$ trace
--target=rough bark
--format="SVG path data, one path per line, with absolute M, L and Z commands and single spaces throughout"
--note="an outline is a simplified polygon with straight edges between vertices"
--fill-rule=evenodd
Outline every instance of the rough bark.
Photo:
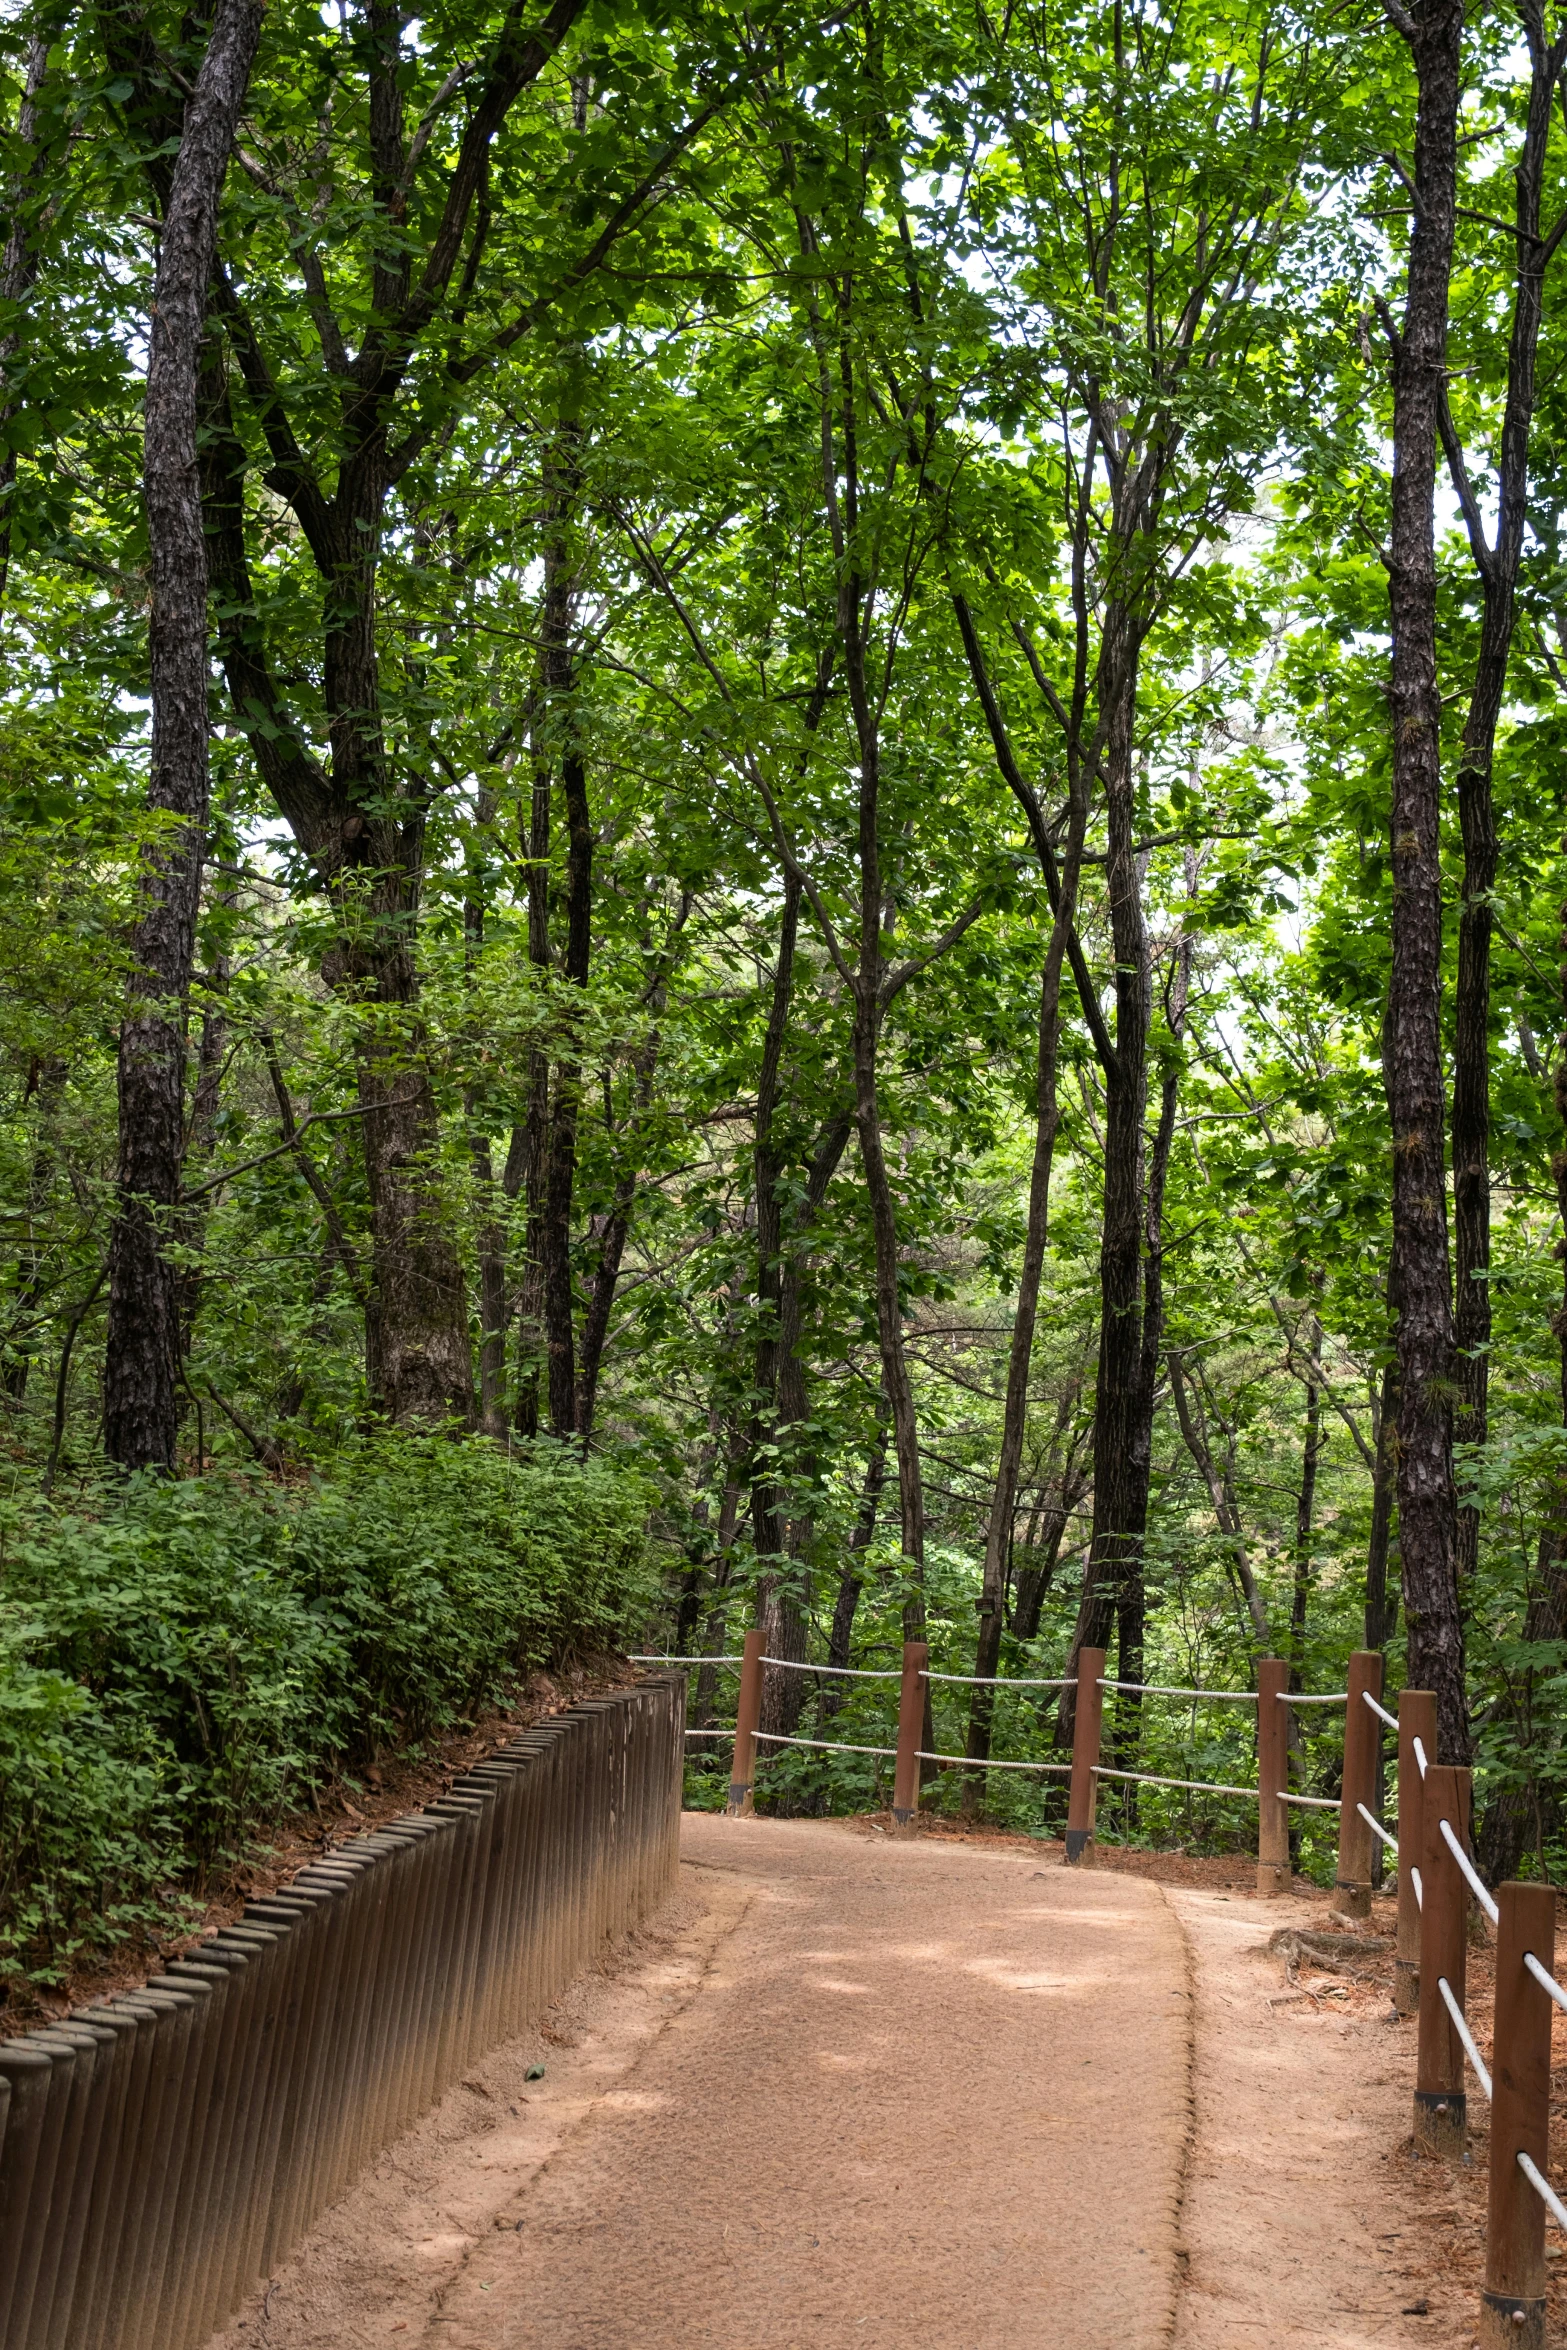
M 490 1136 L 480 1117 L 481 1105 L 471 1087 L 464 1101 L 476 1212 L 479 1395 L 478 1424 L 487 1435 L 501 1439 L 507 1431 L 506 1360 L 509 1315 L 508 1252 L 502 1188 L 497 1182 Z M 471 986 L 484 943 L 486 907 L 485 847 L 497 813 L 497 794 L 487 786 L 479 787 L 475 805 L 475 845 L 469 856 L 463 918 L 468 980 Z
M 14 148 L 19 162 L 8 195 L 6 240 L 0 260 L 0 298 L 8 304 L 20 304 L 36 285 L 42 258 L 43 233 L 53 208 L 45 191 L 56 159 L 55 142 L 42 136 L 41 100 L 46 86 L 49 50 L 59 38 L 67 13 L 56 6 L 40 11 L 24 55 L 22 89 L 14 131 Z M 8 447 L 0 461 L 0 608 L 4 605 L 10 565 L 17 463 L 15 450 Z M 0 422 L 9 423 L 19 404 L 6 382 L 21 346 L 21 336 L 14 330 L 0 339 Z
M 1075 742 L 1068 747 L 1068 835 L 1041 972 L 1035 1067 L 1035 1134 L 1023 1252 L 1009 1353 L 1001 1440 L 983 1563 L 975 1669 L 965 1752 L 976 1761 L 989 1757 L 995 1692 L 984 1684 L 995 1676 L 1005 1615 L 1005 1596 L 1028 1411 L 1029 1384 L 1039 1293 L 1048 1238 L 1050 1180 L 1060 1115 L 1057 1091 L 1063 964 L 1074 933 L 1088 814 L 1087 775 Z M 1023 781 L 966 603 L 958 597 L 955 607 L 970 669 L 983 708 L 1001 774 L 1025 805 L 1036 795 L 1019 787 Z M 976 1773 L 964 1775 L 964 1811 L 977 1811 L 985 1781 Z
M 49 1286 L 49 1251 L 46 1239 L 50 1193 L 58 1165 L 58 1118 L 68 1076 L 66 1060 L 52 1054 L 32 1065 L 24 1093 L 24 1104 L 36 1099 L 36 1126 L 26 1194 L 26 1232 L 20 1244 L 0 1346 L 0 1393 L 19 1406 L 25 1398 L 33 1353 L 31 1339 L 46 1317 L 38 1313 Z
M 185 1169 L 201 1169 L 210 1163 L 215 1143 L 229 1028 L 226 997 L 231 971 L 230 957 L 219 947 L 206 974 L 195 1084 L 182 1160 L 182 1182 Z M 177 1281 L 177 1308 L 181 1362 L 190 1357 L 203 1282 L 200 1261 L 181 1266 Z M 204 1202 L 198 1200 L 185 1209 L 178 1222 L 182 1247 L 199 1255 L 205 1235 L 206 1213 Z M 219 904 L 233 905 L 235 891 L 227 882 L 213 895 Z
M 109 1456 L 128 1469 L 173 1469 L 178 1420 L 179 1335 L 175 1271 L 165 1252 L 177 1206 L 182 1153 L 185 1025 L 209 798 L 208 733 L 207 564 L 197 452 L 198 358 L 215 249 L 219 197 L 260 31 L 259 0 L 218 0 L 209 43 L 185 114 L 162 225 L 155 281 L 144 404 L 144 489 L 149 531 L 152 742 L 148 808 L 173 819 L 145 858 L 132 959 L 132 1001 L 121 1026 L 118 1057 L 119 1146 L 104 1379 L 104 1435 Z
M 1313 1565 L 1316 1490 L 1319 1458 L 1322 1447 L 1320 1391 L 1314 1380 L 1307 1378 L 1300 1489 L 1298 1493 L 1293 1557 L 1290 1629 L 1290 1654 L 1292 1685 L 1304 1686 L 1293 1678 L 1303 1672 Z M 1313 1357 L 1320 1350 L 1320 1336 L 1312 1344 Z
M 569 535 L 578 482 L 574 451 L 568 432 L 552 462 L 548 491 L 546 574 L 541 626 L 542 723 L 560 779 L 567 833 L 565 935 L 561 969 L 569 988 L 585 991 L 590 973 L 594 842 L 585 763 L 576 717 L 577 662 L 572 635 L 576 563 Z M 568 1033 L 555 1059 L 550 1092 L 539 1236 L 547 1400 L 552 1434 L 563 1439 L 577 1433 L 574 1313 L 571 1243 L 582 1076 L 573 1034 Z
M 889 1426 L 884 1414 L 878 1418 L 876 1434 L 867 1459 L 859 1511 L 841 1573 L 829 1635 L 828 1663 L 841 1667 L 850 1665 L 853 1627 L 863 1586 L 859 1562 L 874 1540 L 885 1481 Z M 831 1720 L 841 1708 L 846 1692 L 845 1681 L 824 1678 L 819 1695 L 819 1716 L 824 1723 Z
M 1462 0 L 1420 0 L 1405 20 L 1419 89 L 1414 159 L 1415 204 L 1404 317 L 1394 347 L 1394 461 L 1388 566 L 1392 644 L 1390 695 L 1392 786 L 1390 837 L 1392 876 L 1391 968 L 1384 1048 L 1392 1153 L 1392 1277 L 1401 1383 L 1398 1441 L 1398 1500 L 1410 1682 L 1436 1691 L 1442 1759 L 1463 1764 L 1469 1753 L 1452 1448 L 1455 1367 L 1444 1153 L 1445 1097 L 1442 1031 L 1441 773 L 1434 506 L 1436 454 L 1444 400 L 1448 307 L 1455 221 Z
M 541 1372 L 545 1357 L 543 1294 L 543 1223 L 549 1123 L 549 1056 L 536 1044 L 529 1053 L 527 1104 L 524 1125 L 513 1134 L 507 1173 L 513 1194 L 523 1189 L 527 1208 L 525 1256 L 519 1303 L 517 1426 L 521 1434 L 532 1437 L 540 1426 Z M 538 974 L 550 969 L 549 891 L 552 782 L 547 747 L 534 728 L 532 786 L 528 821 L 522 832 L 527 874 L 527 934 L 529 963 Z
M 1482 596 L 1480 644 L 1458 763 L 1457 789 L 1464 859 L 1453 1027 L 1452 1133 L 1455 1263 L 1454 1333 L 1459 1397 L 1454 1433 L 1463 1443 L 1485 1443 L 1491 1318 L 1490 1285 L 1489 1082 L 1490 958 L 1499 848 L 1492 788 L 1493 759 L 1514 630 L 1517 581 L 1527 514 L 1537 352 L 1549 251 L 1540 234 L 1541 192 L 1554 93 L 1567 49 L 1567 35 L 1548 45 L 1539 0 L 1525 0 L 1519 12 L 1532 66 L 1525 136 L 1514 175 L 1516 262 L 1506 391 L 1497 469 L 1498 510 L 1495 543 L 1489 542 L 1443 392 L 1440 422 L 1451 474 L 1466 523 Z M 1457 1516 L 1457 1563 L 1461 1585 L 1478 1563 L 1479 1513 L 1467 1506 Z
M 1140 866 L 1134 843 L 1135 784 L 1133 748 L 1137 642 L 1131 614 L 1117 605 L 1106 616 L 1099 667 L 1107 844 L 1106 882 L 1115 965 L 1114 1061 L 1107 1070 L 1100 1275 L 1101 1319 L 1093 1445 L 1094 1510 L 1084 1597 L 1090 1614 L 1075 1645 L 1105 1646 L 1123 1603 L 1140 1583 L 1151 1462 L 1152 1390 L 1146 1369 L 1143 1324 L 1147 1051 L 1151 1006 L 1151 975 Z M 1137 1678 L 1121 1658 L 1120 1678 Z
M 1372 1514 L 1368 1545 L 1364 1637 L 1368 1649 L 1385 1649 L 1396 1629 L 1398 1606 L 1397 1587 L 1389 1597 L 1388 1571 L 1391 1560 L 1396 1507 L 1399 1383 L 1396 1357 L 1384 1365 L 1378 1414 Z

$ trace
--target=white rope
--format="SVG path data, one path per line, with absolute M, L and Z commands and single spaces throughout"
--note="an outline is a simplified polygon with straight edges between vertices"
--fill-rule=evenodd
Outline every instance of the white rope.
M 1466 1879 L 1474 1896 L 1493 1924 L 1499 1923 L 1499 1907 L 1481 1880 L 1446 1819 L 1439 1820 L 1440 1833 Z
M 754 1735 L 758 1741 L 832 1751 L 841 1751 L 886 1756 L 896 1756 L 897 1748 L 886 1748 L 794 1737 L 757 1731 Z
M 1357 1803 L 1357 1810 L 1360 1816 L 1372 1830 L 1374 1834 L 1397 1855 L 1398 1849 L 1398 1841 L 1396 1836 L 1388 1832 L 1376 1819 L 1363 1803 Z
M 1006 1676 L 974 1676 L 925 1671 L 921 1677 L 929 1681 L 967 1685 L 1013 1688 L 1064 1688 L 1078 1686 L 1077 1677 L 1062 1679 L 1047 1679 Z
M 759 1660 L 762 1664 L 789 1670 L 856 1677 L 902 1680 L 901 1669 L 884 1668 L 876 1669 L 812 1664 L 765 1655 Z
M 1124 1771 L 1096 1765 L 1098 1776 L 1114 1779 L 1208 1792 L 1217 1792 L 1257 1800 L 1259 1791 L 1255 1788 L 1240 1787 L 1219 1783 L 1197 1782 L 1145 1773 Z
M 1559 2007 L 1567 2011 L 1567 1991 L 1532 1953 L 1525 1952 L 1522 1964 Z
M 1386 1724 L 1397 1731 L 1399 1726 L 1397 1718 L 1376 1700 L 1367 1689 L 1361 1691 L 1363 1703 Z
M 1428 1764 L 1423 1742 L 1417 1734 L 1412 1740 L 1413 1752 L 1423 1781 L 1427 1775 Z
M 1410 1877 L 1417 1903 L 1417 1908 L 1423 1910 L 1423 1884 L 1420 1869 L 1411 1865 L 1410 1872 Z
M 965 1766 L 979 1770 L 1000 1769 L 1069 1772 L 1073 1766 L 1069 1763 L 985 1760 L 959 1755 L 949 1755 L 917 1749 L 917 1759 L 958 1766 Z
M 1251 1691 L 1211 1690 L 1164 1685 L 1136 1684 L 1099 1677 L 1099 1687 L 1134 1693 L 1168 1695 L 1175 1697 L 1257 1703 L 1256 1693 Z
M 1286 1803 L 1305 1808 L 1316 1808 L 1334 1811 L 1340 1809 L 1339 1803 L 1333 1799 L 1316 1798 L 1280 1789 L 1277 1799 Z
M 1567 2209 L 1527 2154 L 1520 2150 L 1516 2156 L 1518 2167 L 1543 2201 L 1551 2215 L 1563 2230 L 1567 2232 Z
M 639 1663 L 656 1663 L 698 1667 L 706 1665 L 730 1665 L 743 1663 L 743 1656 L 711 1655 L 681 1656 L 631 1655 L 628 1661 Z
M 1347 1703 L 1349 1693 L 1315 1694 L 1293 1693 L 1279 1690 L 1276 1694 L 1280 1702 L 1293 1706 L 1308 1705 L 1334 1705 Z
M 1480 2081 L 1486 2098 L 1490 2101 L 1493 2095 L 1491 2075 L 1479 2053 L 1464 2016 L 1447 1980 L 1444 1976 L 1438 1979 L 1438 1989 L 1470 2063 Z
M 737 1733 L 734 1724 L 726 1727 L 688 1728 L 684 1732 L 685 1738 L 700 1738 L 707 1737 L 734 1738 Z

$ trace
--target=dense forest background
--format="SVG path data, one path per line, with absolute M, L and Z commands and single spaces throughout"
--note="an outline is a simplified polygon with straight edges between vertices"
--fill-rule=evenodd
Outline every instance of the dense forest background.
M 1103 1644 L 1117 1678 L 1245 1689 L 1263 1652 L 1323 1691 L 1361 1644 L 1440 1691 L 1446 1758 L 1476 1760 L 1488 1870 L 1567 1865 L 1567 1514 L 1562 759 L 1567 700 L 1564 39 L 1532 0 L 1464 22 L 1447 1 L 1104 0 L 1007 7 L 857 0 L 837 11 L 334 0 L 199 12 L 40 0 L 7 13 L 0 279 L 0 1442 L 0 1800 L 9 1940 L 34 1969 L 274 1808 L 589 1636 L 719 1655 L 758 1617 L 777 1656 L 874 1667 L 925 1635 L 945 1671 L 1049 1678 Z M 1245 1709 L 1125 1700 L 1111 1717 L 1121 1759 L 1229 1780 L 1247 1765 Z M 1070 1735 L 1070 1704 L 1036 1691 L 937 1701 L 942 1744 L 1036 1758 Z M 767 1727 L 887 1744 L 879 1684 L 773 1675 Z M 764 1766 L 772 1801 L 814 1807 L 876 1800 L 881 1763 L 791 1749 Z M 1251 1833 L 1244 1805 L 1148 1789 L 1111 1828 L 1193 1841 Z M 1037 1829 L 1059 1799 L 1020 1773 L 930 1790 Z M 1303 1787 L 1336 1784 L 1327 1716 L 1295 1757 Z M 721 1720 L 729 1683 L 694 1675 L 694 1721 Z M 720 1799 L 722 1747 L 691 1799 Z

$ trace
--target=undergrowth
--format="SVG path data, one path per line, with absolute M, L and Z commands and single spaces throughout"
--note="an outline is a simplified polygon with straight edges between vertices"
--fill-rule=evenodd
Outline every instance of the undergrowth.
M 81 1949 L 170 1925 L 190 1895 L 320 1787 L 505 1701 L 532 1669 L 619 1644 L 647 1607 L 647 1489 L 638 1477 L 541 1444 L 519 1461 L 485 1440 L 379 1437 L 340 1453 L 304 1486 L 222 1475 L 108 1485 L 66 1510 L 27 1494 L 0 1503 L 0 1980 L 58 1981 Z

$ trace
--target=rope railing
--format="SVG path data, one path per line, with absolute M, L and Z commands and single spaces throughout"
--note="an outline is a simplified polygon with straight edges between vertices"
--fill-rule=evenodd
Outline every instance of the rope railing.
M 985 1686 L 1007 1688 L 1064 1688 L 1077 1686 L 1076 1677 L 1064 1678 L 1042 1678 L 1002 1676 L 960 1675 L 924 1670 L 920 1677 L 926 1681 L 971 1686 Z
M 1560 2228 L 1567 2233 L 1567 2207 L 1551 2187 L 1527 2153 L 1521 2150 L 1516 2155 L 1516 2166 L 1540 2198 L 1547 2210 Z
M 859 1753 L 883 1756 L 897 1756 L 897 1748 L 852 1744 L 847 1742 L 818 1740 L 756 1730 L 751 1734 L 757 1741 L 770 1744 L 809 1748 L 830 1751 Z
M 1283 1665 L 1261 1659 L 1258 1690 L 1213 1689 L 1195 1685 L 1131 1682 L 1104 1673 L 1104 1652 L 1084 1648 L 1076 1676 L 958 1674 L 931 1669 L 925 1643 L 906 1643 L 902 1669 L 857 1667 L 778 1657 L 762 1649 L 760 1633 L 751 1633 L 742 1659 L 642 1657 L 642 1663 L 742 1663 L 741 1689 L 735 1726 L 716 1725 L 687 1733 L 693 1738 L 732 1739 L 735 1751 L 729 1808 L 747 1809 L 759 1748 L 795 1748 L 818 1754 L 865 1754 L 894 1759 L 898 1766 L 892 1811 L 900 1823 L 915 1816 L 920 1766 L 963 1770 L 980 1777 L 993 1770 L 1068 1777 L 1072 1783 L 1067 1834 L 1069 1849 L 1090 1838 L 1095 1791 L 1100 1781 L 1256 1802 L 1260 1808 L 1259 1869 L 1271 1806 L 1323 1811 L 1345 1810 L 1337 1800 L 1282 1788 L 1270 1797 L 1264 1790 L 1287 1772 L 1283 1745 L 1254 1786 L 1168 1773 L 1141 1771 L 1099 1761 L 1102 1693 L 1133 1694 L 1199 1703 L 1259 1704 L 1268 1672 L 1283 1675 Z M 1072 1761 L 955 1753 L 922 1745 L 918 1713 L 932 1684 L 956 1688 L 1077 1690 L 1079 1697 Z M 760 1728 L 762 1672 L 769 1669 L 826 1677 L 901 1682 L 897 1746 L 765 1731 Z M 1292 1703 L 1344 1704 L 1350 1693 L 1291 1693 L 1267 1680 L 1266 1693 Z M 1272 1752 L 1271 1728 L 1259 1751 Z
M 1498 1904 L 1484 1884 L 1455 1834 L 1449 1821 L 1445 1817 L 1439 1821 L 1440 1834 L 1475 1898 L 1493 1925 L 1499 1922 L 1500 1913 Z
M 1124 1682 L 1099 1676 L 1098 1686 L 1118 1691 L 1194 1699 L 1254 1704 L 1258 1701 L 1255 1691 L 1209 1690 L 1201 1688 Z
M 1493 2101 L 1492 2077 L 1481 2056 L 1468 2025 L 1467 2021 L 1448 1980 L 1445 1976 L 1437 1979 L 1437 1988 L 1460 2040 L 1467 2058 L 1481 2084 L 1488 2103 Z
M 1357 1651 L 1343 1693 L 1290 1692 L 1284 1659 L 1258 1659 L 1256 1692 L 1122 1681 L 1106 1673 L 1104 1652 L 1084 1647 L 1071 1679 L 933 1672 L 925 1643 L 906 1643 L 901 1673 L 766 1658 L 757 1632 L 747 1636 L 736 1724 L 688 1732 L 688 1736 L 733 1740 L 730 1811 L 748 1810 L 759 1763 L 788 1751 L 865 1756 L 893 1763 L 892 1824 L 906 1827 L 917 1819 L 922 1775 L 935 1770 L 1069 1776 L 1065 1858 L 1077 1863 L 1091 1857 L 1099 1786 L 1147 1787 L 1258 1804 L 1258 1891 L 1287 1892 L 1293 1877 L 1287 1825 L 1290 1809 L 1340 1813 L 1334 1906 L 1357 1918 L 1371 1916 L 1371 1860 L 1379 1845 L 1397 1864 L 1399 1891 L 1395 2008 L 1406 2014 L 1420 1997 L 1414 2136 L 1424 2151 L 1455 2160 L 1465 2144 L 1467 2067 L 1493 2107 L 1486 2306 L 1524 2317 L 1543 2308 L 1543 2231 L 1548 2217 L 1567 2233 L 1567 2207 L 1544 2174 L 1550 2103 L 1552 2018 L 1567 2007 L 1567 1988 L 1554 1977 L 1555 1893 L 1544 1883 L 1487 1888 L 1469 1852 L 1469 1774 L 1430 1760 L 1436 1741 L 1435 1699 L 1429 1692 L 1403 1691 L 1396 1715 L 1382 1701 L 1382 1658 Z M 1130 1768 L 1100 1758 L 1106 1692 L 1202 1702 L 1257 1702 L 1257 1783 L 1251 1786 Z M 931 1686 L 1077 1690 L 1072 1760 L 977 1756 L 924 1745 Z M 873 1744 L 764 1731 L 760 1725 L 763 1674 L 768 1667 L 901 1683 L 896 1744 Z M 1342 1787 L 1337 1798 L 1290 1789 L 1285 1706 L 1345 1706 Z M 1465 2009 L 1467 1927 L 1472 1900 L 1497 1930 L 1495 2051 L 1489 2064 Z M 1382 1727 L 1399 1731 L 1397 1831 L 1377 1816 Z M 733 1659 L 651 1659 L 688 1665 Z
M 1526 1951 L 1523 1955 L 1523 1966 L 1557 2006 L 1567 2012 L 1567 1992 L 1553 1974 L 1545 1968 L 1534 1954 Z
M 1207 1792 L 1213 1792 L 1243 1797 L 1257 1802 L 1260 1790 L 1255 1787 L 1248 1788 L 1220 1783 L 1195 1781 L 1147 1773 L 1128 1771 L 1106 1766 L 1096 1766 L 1096 1775 L 1103 1778 Z
M 818 1675 L 842 1676 L 873 1679 L 902 1680 L 901 1668 L 858 1668 L 830 1664 L 822 1665 L 764 1655 L 760 1660 L 762 1664 L 784 1670 L 814 1673 Z

